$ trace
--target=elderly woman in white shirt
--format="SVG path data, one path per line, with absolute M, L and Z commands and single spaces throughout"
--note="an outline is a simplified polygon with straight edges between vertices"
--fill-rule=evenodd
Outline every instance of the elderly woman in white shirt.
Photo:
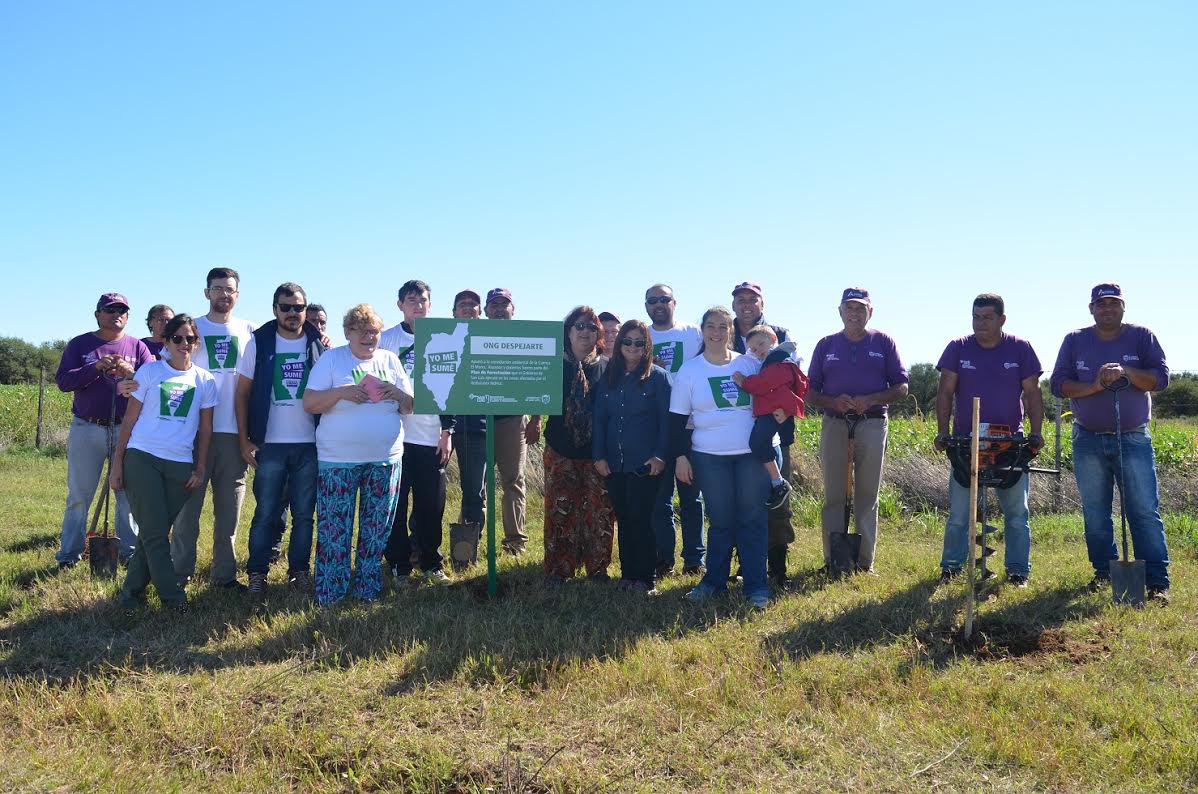
M 378 347 L 383 321 L 368 303 L 350 308 L 342 322 L 348 345 L 327 351 L 313 366 L 303 398 L 305 411 L 321 415 L 316 434 L 319 469 L 317 500 L 318 539 L 314 571 L 314 587 L 317 604 L 326 605 L 340 600 L 349 594 L 363 601 L 376 601 L 382 590 L 381 558 L 390 533 L 400 484 L 403 429 L 399 413 L 411 413 L 413 386 L 396 354 Z M 356 569 L 350 573 L 355 501 L 358 509 L 358 535 Z

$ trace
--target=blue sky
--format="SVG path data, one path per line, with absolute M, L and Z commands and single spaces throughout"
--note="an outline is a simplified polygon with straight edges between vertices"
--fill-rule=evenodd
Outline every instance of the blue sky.
M 892 333 L 908 362 L 935 361 L 948 339 L 968 333 L 970 301 L 980 291 L 997 291 L 1007 299 L 1008 331 L 1030 339 L 1048 369 L 1066 330 L 1086 324 L 1089 289 L 1096 281 L 1119 280 L 1128 294 L 1128 319 L 1156 329 L 1175 369 L 1198 370 L 1195 336 L 1185 320 L 1198 260 L 1198 3 L 501 3 L 9 3 L 0 7 L 0 264 L 23 298 L 0 319 L 0 334 L 41 341 L 86 331 L 97 294 L 114 288 L 129 295 L 138 322 L 152 302 L 202 313 L 205 271 L 226 264 L 244 276 L 239 316 L 267 320 L 273 287 L 293 279 L 338 314 L 354 302 L 370 301 L 395 323 L 394 290 L 409 277 L 432 284 L 435 315 L 447 314 L 454 291 L 508 286 L 522 319 L 557 319 L 578 302 L 643 317 L 642 291 L 657 280 L 674 284 L 682 318 L 692 320 L 745 278 L 763 284 L 770 321 L 791 327 L 806 357 L 819 337 L 840 328 L 834 310 L 843 286 L 864 285 L 875 295 L 874 326 Z

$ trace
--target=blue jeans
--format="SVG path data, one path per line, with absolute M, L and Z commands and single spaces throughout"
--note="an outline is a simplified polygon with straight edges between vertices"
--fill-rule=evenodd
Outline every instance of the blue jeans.
M 1167 543 L 1163 523 L 1159 513 L 1159 495 L 1151 437 L 1144 427 L 1122 433 L 1122 445 L 1124 477 L 1119 477 L 1118 447 L 1115 434 L 1095 434 L 1074 423 L 1072 435 L 1075 477 L 1083 505 L 1084 530 L 1089 558 L 1096 575 L 1109 578 L 1111 560 L 1120 559 L 1115 541 L 1112 514 L 1114 483 L 1119 482 L 1124 501 L 1134 558 L 1145 561 L 1146 584 L 1150 587 L 1169 588 Z
M 484 520 L 486 451 L 486 433 L 466 432 L 455 437 L 455 452 L 457 456 L 462 496 L 460 513 L 462 522 L 482 524 Z
M 109 428 L 74 417 L 70 427 L 67 450 L 67 497 L 61 532 L 60 547 L 55 556 L 59 563 L 77 563 L 83 554 L 90 519 L 89 510 L 101 479 L 105 472 L 108 450 Z M 120 558 L 127 560 L 132 554 L 137 542 L 137 530 L 125 490 L 116 492 L 110 499 L 115 503 L 115 535 L 118 540 Z M 120 430 L 120 424 L 111 427 L 111 441 L 114 445 Z M 96 531 L 103 530 L 104 520 L 101 516 Z
M 704 525 L 704 506 L 698 485 L 677 482 L 682 540 L 681 556 L 685 567 L 695 567 L 704 564 L 705 549 L 703 533 Z M 673 475 L 673 463 L 667 463 L 666 471 L 662 476 L 653 511 L 652 526 L 655 538 L 657 564 L 672 567 L 675 561 L 675 532 L 673 500 L 676 479 Z
M 1028 504 L 1029 475 L 1025 473 L 1012 487 L 1005 489 L 994 488 L 988 489 L 996 494 L 1004 518 L 1004 564 L 1008 575 L 1029 576 L 1031 569 L 1029 560 L 1031 539 Z M 945 532 L 941 569 L 958 572 L 966 564 L 971 545 L 970 528 L 975 507 L 970 505 L 969 488 L 959 484 L 950 472 L 950 510 Z
M 698 588 L 709 594 L 724 591 L 730 571 L 732 549 L 736 548 L 739 558 L 745 596 L 770 595 L 771 591 L 766 578 L 766 553 L 768 534 L 766 502 L 770 492 L 770 481 L 761 464 L 752 454 L 720 455 L 692 452 L 689 457 L 697 484 L 701 490 L 710 524 L 708 535 L 707 571 Z
M 257 506 L 249 530 L 249 559 L 245 570 L 250 573 L 267 573 L 281 511 L 288 499 L 292 517 L 291 537 L 288 546 L 288 573 L 307 572 L 311 556 L 318 470 L 317 453 L 315 443 L 267 443 L 258 448 L 257 458 L 258 466 L 252 483 Z

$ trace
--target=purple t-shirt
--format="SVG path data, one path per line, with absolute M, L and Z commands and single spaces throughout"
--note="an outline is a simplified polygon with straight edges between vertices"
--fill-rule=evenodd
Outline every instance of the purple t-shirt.
M 127 335 L 112 341 L 106 341 L 90 331 L 71 339 L 66 346 L 56 374 L 56 381 L 61 391 L 74 393 L 72 414 L 85 418 L 109 420 L 116 381 L 100 372 L 95 365 L 100 358 L 114 354 L 121 356 L 136 369 L 155 359 L 143 342 L 135 337 Z M 117 396 L 116 419 L 124 418 L 128 398 Z
M 1115 362 L 1134 368 L 1156 371 L 1157 381 L 1154 390 L 1164 389 L 1170 380 L 1164 352 L 1154 334 L 1146 327 L 1125 323 L 1119 336 L 1111 341 L 1100 340 L 1092 327 L 1072 331 L 1064 338 L 1051 377 L 1051 387 L 1054 395 L 1061 397 L 1061 384 L 1066 380 L 1092 384 L 1103 364 Z M 1115 432 L 1113 395 L 1105 392 L 1079 398 L 1071 398 L 1075 421 L 1090 432 Z M 1133 387 L 1120 392 L 1120 408 L 1122 429 L 1127 430 L 1138 427 L 1148 422 L 1151 416 L 1151 395 Z
M 908 373 L 902 362 L 893 339 L 884 332 L 868 329 L 865 337 L 854 343 L 842 332 L 826 336 L 817 342 L 812 356 L 808 377 L 812 389 L 828 396 L 872 394 L 909 381 Z M 869 410 L 887 410 L 885 405 L 874 405 Z
M 953 433 L 966 436 L 972 426 L 972 398 L 981 397 L 980 422 L 1005 424 L 1014 432 L 1021 431 L 1023 418 L 1022 381 L 1030 377 L 1038 377 L 1043 372 L 1040 363 L 1030 343 L 1005 333 L 1000 343 L 994 348 L 983 348 L 973 335 L 956 339 L 949 343 L 937 364 L 937 370 L 954 372 L 958 376 L 953 423 Z
M 159 360 L 163 359 L 162 352 L 165 347 L 164 343 L 156 341 L 153 337 L 147 337 L 141 339 L 154 358 Z

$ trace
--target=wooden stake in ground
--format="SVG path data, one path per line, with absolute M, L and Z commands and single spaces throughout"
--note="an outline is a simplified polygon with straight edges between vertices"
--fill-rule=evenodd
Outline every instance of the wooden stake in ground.
M 968 587 L 966 615 L 963 633 L 964 639 L 969 640 L 972 634 L 975 602 L 975 567 L 976 541 L 978 535 L 977 518 L 977 508 L 979 465 L 979 437 L 980 397 L 973 397 L 970 457 L 969 533 L 967 568 L 967 583 Z

